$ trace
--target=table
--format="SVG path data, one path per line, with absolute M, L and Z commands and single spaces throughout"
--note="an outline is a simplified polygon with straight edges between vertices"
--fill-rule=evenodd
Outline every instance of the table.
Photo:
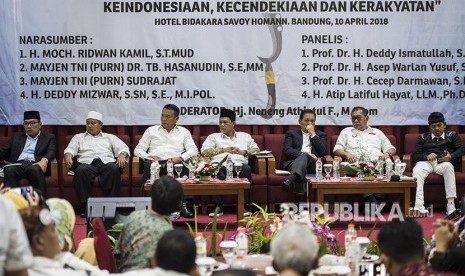
M 238 221 L 243 219 L 244 209 L 244 192 L 246 189 L 250 189 L 250 183 L 247 178 L 236 179 L 230 180 L 221 180 L 214 178 L 207 183 L 200 183 L 189 179 L 181 182 L 184 189 L 184 195 L 237 195 L 237 219 Z M 150 190 L 150 185 L 144 185 L 144 189 L 146 192 Z
M 311 188 L 316 190 L 317 198 L 317 203 L 323 206 L 324 202 L 324 196 L 327 194 L 352 194 L 375 193 L 388 193 L 403 194 L 404 198 L 404 215 L 408 216 L 410 205 L 411 189 L 417 186 L 415 181 L 398 181 L 394 182 L 384 181 L 362 181 L 358 180 L 354 181 L 324 181 L 318 182 L 309 180 L 309 184 Z

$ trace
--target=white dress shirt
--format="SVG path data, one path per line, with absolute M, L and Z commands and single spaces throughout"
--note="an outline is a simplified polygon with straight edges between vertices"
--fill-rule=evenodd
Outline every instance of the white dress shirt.
M 383 132 L 376 128 L 368 127 L 362 131 L 358 130 L 353 127 L 347 127 L 342 130 L 339 135 L 333 151 L 334 152 L 339 149 L 341 149 L 354 155 L 358 160 L 362 152 L 366 152 L 371 160 L 377 160 L 379 156 L 386 152 L 387 150 L 395 148 Z
M 237 147 L 241 150 L 258 149 L 258 146 L 253 139 L 250 134 L 243 132 L 235 132 L 233 138 L 230 138 L 226 135 L 220 132 L 211 134 L 207 137 L 202 146 L 201 152 L 207 149 L 212 148 L 216 148 Z M 234 154 L 225 152 L 219 154 L 212 157 L 212 162 L 220 162 L 226 156 L 231 156 L 231 160 L 235 163 L 240 163 L 247 164 L 249 159 L 239 154 Z
M 63 153 L 70 153 L 74 156 L 78 156 L 78 163 L 89 164 L 95 159 L 99 158 L 104 164 L 116 161 L 116 158 L 120 153 L 125 152 L 129 155 L 129 148 L 124 142 L 115 135 L 101 132 L 96 137 L 86 132 L 84 133 L 76 134 L 71 140 L 68 146 Z
M 28 267 L 32 264 L 33 258 L 29 245 L 28 239 L 25 231 L 21 217 L 13 204 L 10 200 L 0 195 L 0 276 L 6 271 L 15 271 L 24 269 Z
M 183 160 L 187 160 L 192 157 L 198 155 L 198 149 L 193 140 L 191 133 L 186 128 L 177 125 L 169 132 L 160 125 L 156 125 L 148 128 L 144 133 L 134 151 L 134 155 L 144 159 L 146 159 L 150 156 L 158 156 L 163 161 L 172 158 L 181 156 Z

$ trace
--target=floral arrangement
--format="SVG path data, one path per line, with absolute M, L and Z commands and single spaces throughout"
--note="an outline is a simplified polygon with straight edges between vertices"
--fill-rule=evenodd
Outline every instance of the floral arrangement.
M 350 164 L 342 167 L 339 170 L 349 176 L 376 176 L 379 172 L 379 167 L 376 161 L 370 161 L 366 162 L 362 162 L 354 164 Z
M 216 171 L 220 169 L 227 158 L 226 156 L 218 163 L 210 163 L 211 158 L 216 154 L 212 151 L 206 150 L 202 155 L 198 155 L 191 158 L 186 161 L 183 161 L 183 165 L 196 177 L 205 176 L 209 176 L 213 175 Z

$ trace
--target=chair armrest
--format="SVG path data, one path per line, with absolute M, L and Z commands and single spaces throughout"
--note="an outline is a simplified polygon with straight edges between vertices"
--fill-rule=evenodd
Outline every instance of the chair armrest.
M 140 158 L 136 156 L 133 156 L 132 159 L 132 172 L 134 176 L 137 175 L 141 174 L 140 169 Z
M 252 169 L 252 172 L 261 175 L 266 175 L 267 173 L 267 159 L 271 157 L 269 156 L 264 156 L 250 155 L 248 158 L 248 162 Z
M 50 172 L 52 177 L 58 178 L 58 163 L 55 157 L 51 162 L 50 164 L 51 170 Z
M 266 169 L 268 174 L 274 174 L 276 170 L 276 161 L 274 157 L 275 156 L 266 158 L 266 162 L 267 164 Z
M 461 168 L 461 172 L 465 173 L 465 155 L 462 156 L 462 161 L 461 166 L 462 164 Z
M 68 175 L 69 169 L 64 160 L 63 158 L 62 165 L 62 175 L 63 177 Z
M 402 159 L 405 164 L 406 162 L 406 167 L 405 171 L 410 172 L 412 172 L 412 168 L 413 170 L 411 155 L 409 154 L 404 154 Z
M 122 175 L 126 175 L 126 176 L 130 177 L 130 171 L 131 161 L 129 158 L 128 163 L 126 166 L 124 166 L 123 170 Z

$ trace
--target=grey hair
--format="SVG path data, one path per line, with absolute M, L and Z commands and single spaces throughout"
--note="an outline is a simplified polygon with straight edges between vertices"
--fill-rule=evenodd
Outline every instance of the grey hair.
M 283 229 L 279 231 L 275 238 L 272 239 L 270 247 L 273 260 L 274 267 L 279 273 L 287 269 L 291 269 L 302 275 L 307 275 L 314 266 L 315 265 L 319 248 L 316 237 L 308 225 L 297 223 L 287 223 Z

